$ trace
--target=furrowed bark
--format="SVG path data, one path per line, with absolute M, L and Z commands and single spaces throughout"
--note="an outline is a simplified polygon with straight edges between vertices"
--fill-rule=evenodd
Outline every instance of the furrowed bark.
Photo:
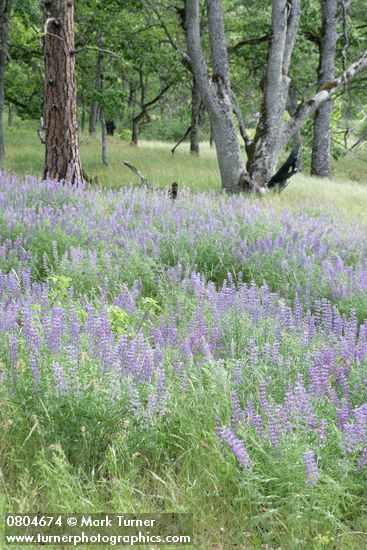
M 83 181 L 78 139 L 78 134 L 76 102 L 77 96 L 76 92 L 75 59 L 73 54 L 74 48 L 74 2 L 70 0 L 43 0 L 45 23 L 44 49 L 45 65 L 44 119 L 45 125 L 45 161 L 44 176 L 77 185 Z
M 336 46 L 338 38 L 337 30 L 338 0 L 320 0 L 322 16 L 322 29 L 320 45 L 320 54 L 318 72 L 318 90 L 321 90 L 323 86 L 334 78 L 335 74 L 335 64 Z M 321 177 L 331 177 L 331 155 L 330 151 L 331 143 L 331 128 L 332 100 L 330 99 L 317 108 L 314 117 L 312 152 L 311 174 Z
M 8 43 L 9 24 L 11 8 L 11 0 L 0 0 L 0 162 L 2 161 L 5 151 L 4 140 L 3 123 L 4 103 L 5 99 L 4 92 L 4 76 L 6 61 L 6 55 Z

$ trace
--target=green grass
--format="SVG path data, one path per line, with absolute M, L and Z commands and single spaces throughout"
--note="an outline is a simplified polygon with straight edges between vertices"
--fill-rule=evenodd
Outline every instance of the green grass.
M 139 147 L 133 147 L 128 143 L 116 137 L 108 137 L 108 149 L 109 167 L 104 167 L 101 158 L 101 145 L 99 137 L 92 137 L 86 132 L 80 134 L 81 153 L 83 168 L 89 176 L 93 178 L 97 177 L 100 184 L 108 188 L 115 188 L 132 183 L 140 184 L 140 180 L 122 163 L 126 160 L 139 168 L 149 181 L 159 186 L 168 187 L 173 181 L 177 181 L 181 187 L 187 187 L 193 190 L 200 191 L 220 188 L 219 175 L 216 161 L 215 148 L 210 149 L 209 144 L 203 144 L 200 159 L 189 155 L 188 144 L 182 144 L 173 157 L 171 150 L 173 144 L 158 142 L 141 142 Z M 31 174 L 41 176 L 43 171 L 44 149 L 36 133 L 38 122 L 22 122 L 18 121 L 12 128 L 5 126 L 6 154 L 3 164 L 9 171 L 14 171 L 20 176 Z
M 172 144 L 165 142 L 153 142 L 141 141 L 139 147 L 134 147 L 117 137 L 108 137 L 108 149 L 109 167 L 104 167 L 101 158 L 101 145 L 99 136 L 91 137 L 88 132 L 80 133 L 81 154 L 83 167 L 89 176 L 93 178 L 97 177 L 100 185 L 107 188 L 117 188 L 131 183 L 140 184 L 139 180 L 122 162 L 126 160 L 138 167 L 150 182 L 162 187 L 168 187 L 173 181 L 177 181 L 180 187 L 186 187 L 194 191 L 220 190 L 220 179 L 216 156 L 215 147 L 211 148 L 207 142 L 201 143 L 201 153 L 199 158 L 190 155 L 188 143 L 183 143 L 176 151 L 174 157 L 171 153 Z M 326 201 L 334 203 L 347 211 L 352 215 L 358 215 L 358 204 L 366 201 L 366 189 L 361 187 L 367 183 L 367 157 L 365 161 L 361 152 L 358 156 L 351 154 L 334 163 L 334 179 L 332 183 L 324 180 L 305 178 L 301 176 L 293 179 L 284 199 L 284 193 L 278 203 L 304 201 L 316 196 L 319 203 Z M 29 175 L 41 176 L 43 171 L 44 149 L 37 135 L 38 121 L 21 121 L 15 118 L 14 125 L 9 128 L 5 123 L 6 155 L 3 162 L 3 167 L 15 172 L 20 176 Z

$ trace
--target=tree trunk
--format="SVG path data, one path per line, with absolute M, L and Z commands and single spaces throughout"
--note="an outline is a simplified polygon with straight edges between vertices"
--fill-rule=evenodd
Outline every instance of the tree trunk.
M 102 161 L 105 166 L 108 166 L 107 147 L 107 127 L 103 107 L 104 78 L 104 70 L 103 55 L 102 50 L 104 46 L 104 40 L 103 35 L 100 31 L 98 38 L 98 47 L 100 48 L 97 55 L 96 72 L 96 89 L 98 93 L 100 99 L 99 106 L 99 115 L 101 126 L 101 134 L 102 156 Z
M 335 64 L 336 46 L 338 37 L 337 30 L 337 24 L 338 0 L 320 0 L 321 4 L 322 20 L 322 28 L 318 74 L 318 91 L 328 82 L 334 79 L 335 73 Z M 319 106 L 315 113 L 314 119 L 312 153 L 311 174 L 320 177 L 331 177 L 331 129 L 332 99 Z
M 297 92 L 295 87 L 294 87 L 291 82 L 289 89 L 289 95 L 287 107 L 287 110 L 291 117 L 295 117 L 297 110 Z M 301 132 L 300 127 L 295 133 L 293 136 L 293 142 L 295 147 L 301 146 L 302 139 L 301 136 Z
M 213 131 L 211 123 L 210 125 L 210 131 L 209 142 L 210 148 L 212 148 L 214 144 Z
M 104 165 L 107 166 L 109 165 L 107 153 L 107 127 L 105 118 L 103 114 L 103 113 L 102 109 L 100 112 L 100 116 L 102 140 L 102 160 Z
M 107 135 L 112 136 L 114 135 L 114 132 L 116 128 L 116 124 L 114 120 L 106 120 L 106 125 Z
M 187 43 L 192 69 L 212 125 L 213 136 L 217 151 L 217 155 L 223 189 L 229 192 L 238 192 L 242 189 L 250 188 L 247 178 L 232 111 L 228 59 L 225 39 L 222 6 L 221 0 L 207 0 L 209 35 L 213 75 L 211 80 L 208 75 L 208 69 L 202 49 L 200 34 L 199 9 L 199 0 L 186 0 L 186 33 Z
M 266 72 L 263 88 L 263 96 L 260 114 L 260 119 L 256 131 L 254 141 L 248 149 L 248 155 L 247 168 L 251 176 L 258 185 L 265 186 L 273 174 L 282 149 L 286 143 L 284 143 L 285 125 L 284 116 L 288 94 L 290 79 L 288 75 L 291 57 L 297 34 L 300 16 L 300 0 L 272 0 L 272 35 L 269 45 Z
M 99 103 L 97 99 L 95 99 L 92 104 L 90 113 L 89 128 L 89 133 L 95 137 L 97 133 L 97 122 L 100 117 L 100 107 Z M 102 65 L 103 61 L 101 52 L 98 52 L 97 57 L 95 71 L 95 89 L 98 93 L 100 89 L 101 76 L 102 70 Z
M 76 86 L 74 48 L 74 2 L 70 0 L 43 0 L 45 20 L 44 53 L 45 61 L 45 82 L 44 105 L 45 137 L 46 144 L 44 176 L 76 185 L 83 181 L 78 138 L 77 114 L 76 103 L 77 99 Z
M 86 119 L 86 112 L 84 102 L 82 107 L 81 124 L 81 131 L 83 132 L 85 131 Z
M 98 102 L 97 100 L 93 100 L 93 101 L 90 112 L 89 123 L 89 134 L 95 136 L 96 136 L 97 132 L 97 122 L 99 115 L 99 107 Z
M 198 156 L 200 151 L 199 144 L 199 133 L 200 117 L 201 97 L 199 88 L 195 79 L 193 76 L 192 96 L 191 115 L 190 145 L 190 153 Z
M 5 152 L 4 139 L 3 124 L 4 102 L 4 74 L 6 62 L 6 55 L 8 43 L 9 22 L 11 7 L 11 0 L 0 0 L 0 163 L 2 160 Z
M 139 129 L 140 131 L 139 124 L 139 119 L 138 121 L 135 117 L 132 122 L 132 128 L 131 145 L 136 146 L 138 146 L 139 134 Z

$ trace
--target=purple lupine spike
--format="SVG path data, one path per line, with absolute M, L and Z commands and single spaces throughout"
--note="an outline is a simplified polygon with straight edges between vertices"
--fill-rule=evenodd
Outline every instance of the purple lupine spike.
M 230 429 L 225 426 L 221 427 L 217 427 L 216 430 L 218 437 L 223 441 L 230 447 L 233 454 L 236 459 L 241 466 L 245 469 L 249 471 L 252 469 L 252 463 L 248 453 L 244 446 L 244 442 L 236 437 Z
M 318 482 L 318 470 L 317 463 L 315 459 L 313 451 L 308 451 L 303 454 L 303 458 L 306 471 L 306 484 L 309 486 L 315 486 Z
M 367 443 L 363 448 L 360 460 L 358 465 L 360 469 L 365 468 L 365 467 L 367 464 Z
M 236 391 L 232 391 L 231 397 L 232 401 L 232 410 L 233 408 L 232 417 L 232 424 L 233 428 L 237 428 L 240 424 L 243 418 L 243 412 Z
M 59 393 L 63 393 L 68 391 L 69 389 L 69 384 L 64 371 L 63 367 L 57 363 L 53 363 L 52 365 L 52 369 L 55 383 L 57 392 Z
M 244 376 L 243 371 L 244 367 L 242 362 L 240 361 L 236 361 L 232 373 L 232 377 L 233 383 L 239 386 L 242 385 Z
M 327 420 L 325 419 L 321 419 L 319 428 L 316 430 L 317 432 L 321 448 L 322 447 L 324 447 L 326 443 L 327 437 Z

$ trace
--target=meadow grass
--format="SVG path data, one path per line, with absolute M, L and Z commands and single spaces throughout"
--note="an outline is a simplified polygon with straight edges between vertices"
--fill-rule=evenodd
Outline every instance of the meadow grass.
M 351 311 L 359 307 L 361 327 L 367 316 L 364 285 L 354 275 L 363 273 L 366 256 L 365 213 L 367 191 L 361 170 L 360 181 L 325 181 L 297 175 L 282 195 L 268 195 L 263 199 L 225 198 L 218 193 L 195 194 L 184 191 L 174 205 L 165 195 L 141 189 L 123 189 L 119 192 L 78 191 L 30 181 L 24 184 L 3 175 L 0 233 L 1 240 L 0 407 L 0 461 L 3 511 L 45 511 L 63 513 L 180 511 L 193 513 L 196 548 L 287 549 L 363 549 L 367 529 L 366 470 L 358 467 L 362 451 L 358 440 L 352 454 L 344 453 L 343 442 L 349 432 L 336 424 L 336 405 L 329 396 L 348 399 L 349 425 L 354 428 L 352 411 L 364 408 L 365 398 L 366 361 Z M 172 157 L 167 143 L 143 143 L 139 149 L 115 139 L 109 140 L 111 167 L 104 169 L 99 159 L 99 141 L 84 134 L 81 138 L 84 169 L 99 178 L 101 186 L 115 189 L 129 184 L 135 177 L 121 164 L 126 158 L 163 189 L 174 180 L 194 192 L 219 191 L 219 178 L 214 151 L 205 145 L 200 159 L 190 157 L 185 146 Z M 327 419 L 327 441 L 314 429 L 305 428 L 302 416 L 275 446 L 244 423 L 235 431 L 234 404 L 237 397 L 243 409 L 252 401 L 263 416 L 264 429 L 271 431 L 258 388 L 266 380 L 268 405 L 276 418 L 290 385 L 300 398 L 312 400 L 312 422 Z M 43 155 L 33 128 L 23 126 L 7 132 L 8 148 L 4 166 L 20 174 L 41 175 Z M 240 466 L 234 453 L 217 437 L 218 419 L 244 441 L 255 466 L 250 473 Z M 157 349 L 151 378 L 136 383 L 119 371 L 126 386 L 114 377 L 114 369 L 129 342 L 136 347 L 128 348 L 126 368 L 135 363 L 138 371 Z M 310 368 L 330 362 L 334 358 L 326 379 L 327 390 L 321 397 L 311 394 Z M 320 475 L 318 485 L 308 486 L 302 455 L 312 447 L 317 455 Z M 316 299 L 329 298 L 316 322 L 315 335 L 308 334 Z M 242 269 L 246 282 L 267 283 L 269 288 L 244 290 L 237 278 Z M 308 283 L 312 297 L 297 311 L 297 292 L 301 300 Z M 339 295 L 331 285 L 339 279 L 347 284 L 347 293 Z M 338 253 L 345 265 L 326 278 Z M 168 397 L 163 397 L 158 378 L 164 374 Z M 243 258 L 237 254 L 244 240 L 249 247 Z M 303 246 L 312 261 L 303 265 Z M 130 402 L 135 391 L 140 405 Z M 338 335 L 338 322 L 343 324 L 342 335 Z M 310 413 L 308 400 L 302 413 Z
M 97 177 L 100 186 L 110 189 L 116 189 L 125 185 L 140 183 L 139 179 L 122 163 L 126 160 L 139 168 L 149 181 L 163 188 L 167 188 L 173 181 L 177 181 L 181 187 L 197 192 L 212 190 L 220 191 L 220 179 L 216 156 L 215 147 L 210 147 L 208 142 L 201 143 L 201 153 L 199 158 L 189 154 L 189 146 L 186 141 L 177 149 L 175 155 L 171 153 L 172 143 L 141 140 L 139 147 L 133 147 L 127 142 L 115 137 L 108 137 L 108 150 L 109 166 L 105 167 L 101 160 L 101 149 L 100 136 L 92 137 L 86 131 L 80 134 L 80 140 L 83 168 L 92 179 Z M 334 177 L 332 181 L 322 180 L 301 175 L 291 180 L 291 185 L 279 201 L 275 200 L 275 204 L 296 203 L 300 201 L 313 200 L 319 204 L 325 202 L 332 203 L 348 212 L 352 217 L 360 212 L 359 204 L 365 202 L 366 196 L 364 188 L 367 182 L 367 160 L 362 149 L 361 154 L 346 156 L 333 164 Z M 30 175 L 41 177 L 43 172 L 44 149 L 36 133 L 38 121 L 22 121 L 15 119 L 13 128 L 5 125 L 6 154 L 2 166 L 20 176 Z

